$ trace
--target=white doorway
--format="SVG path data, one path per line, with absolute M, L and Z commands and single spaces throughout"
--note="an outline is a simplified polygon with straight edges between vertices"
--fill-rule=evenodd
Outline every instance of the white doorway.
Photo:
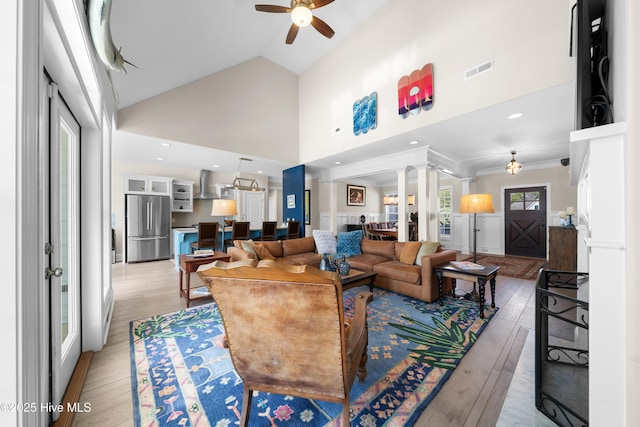
M 48 174 L 45 174 L 45 181 L 48 177 L 49 197 L 45 206 L 45 234 L 49 238 L 44 250 L 48 256 L 47 276 L 49 281 L 50 297 L 50 371 L 52 405 L 60 404 L 81 352 L 80 307 L 80 265 L 79 206 L 80 126 L 59 94 L 56 83 L 51 83 L 50 88 L 49 115 L 50 120 L 48 154 Z
M 259 192 L 245 191 L 243 199 L 243 210 L 244 208 L 243 216 L 245 220 L 250 222 L 250 229 L 261 229 L 264 218 L 264 192 Z

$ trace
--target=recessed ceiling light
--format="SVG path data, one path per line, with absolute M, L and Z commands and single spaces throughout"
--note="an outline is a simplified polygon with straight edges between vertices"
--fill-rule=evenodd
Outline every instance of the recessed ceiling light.
M 171 144 L 169 143 L 164 142 L 160 144 L 163 146 L 166 147 L 171 147 Z
M 257 172 L 258 174 L 262 174 L 264 172 L 262 170 L 258 170 Z
M 415 145 L 419 143 L 419 141 L 415 140 L 412 141 L 408 144 L 412 145 Z
M 214 168 L 219 168 L 219 165 L 215 164 L 217 165 L 213 165 Z
M 337 165 L 341 164 L 341 162 L 339 161 L 335 161 L 336 166 Z
M 161 161 L 163 161 L 165 159 L 161 157 L 156 157 L 156 160 Z
M 515 113 L 510 115 L 509 114 L 508 119 L 511 119 L 510 120 L 519 118 L 523 116 L 523 113 Z

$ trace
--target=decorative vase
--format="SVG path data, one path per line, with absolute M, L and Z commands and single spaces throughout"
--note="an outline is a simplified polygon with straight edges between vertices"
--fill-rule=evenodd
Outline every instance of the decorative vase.
M 332 271 L 330 272 L 336 271 L 336 266 L 334 260 L 334 255 L 332 254 L 323 254 L 323 258 L 321 261 L 321 268 L 320 266 L 321 270 L 324 263 L 324 270 L 327 271 Z
M 343 276 L 348 274 L 350 270 L 350 264 L 346 261 L 346 257 L 344 256 L 339 260 L 336 263 L 337 268 L 339 275 Z

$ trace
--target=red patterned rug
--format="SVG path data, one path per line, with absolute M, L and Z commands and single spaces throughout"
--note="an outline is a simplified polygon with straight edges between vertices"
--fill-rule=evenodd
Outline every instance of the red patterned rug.
M 499 274 L 512 277 L 521 278 L 527 280 L 536 280 L 538 271 L 547 261 L 546 259 L 511 256 L 502 256 L 478 254 L 477 257 L 477 263 L 495 265 L 500 267 Z M 463 260 L 472 260 L 473 256 L 469 256 Z

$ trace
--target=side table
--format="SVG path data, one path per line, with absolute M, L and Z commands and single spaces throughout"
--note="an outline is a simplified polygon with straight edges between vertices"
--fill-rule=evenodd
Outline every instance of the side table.
M 179 295 L 186 300 L 186 307 L 190 307 L 190 302 L 196 300 L 211 297 L 207 296 L 191 297 L 191 293 L 190 278 L 191 274 L 197 270 L 199 266 L 211 263 L 218 260 L 226 262 L 230 262 L 230 257 L 226 252 L 215 251 L 213 254 L 203 257 L 187 254 L 179 256 Z M 186 275 L 185 285 L 183 288 L 183 274 Z
M 477 283 L 480 297 L 479 301 L 480 307 L 480 317 L 484 319 L 485 293 L 485 285 L 488 280 L 490 283 L 491 299 L 491 307 L 495 308 L 495 280 L 500 267 L 492 265 L 486 265 L 481 269 L 460 269 L 456 267 L 449 262 L 433 266 L 438 282 L 440 306 L 443 306 L 443 278 L 448 277 L 452 279 L 452 292 L 455 296 L 456 283 L 456 279 L 459 279 Z

